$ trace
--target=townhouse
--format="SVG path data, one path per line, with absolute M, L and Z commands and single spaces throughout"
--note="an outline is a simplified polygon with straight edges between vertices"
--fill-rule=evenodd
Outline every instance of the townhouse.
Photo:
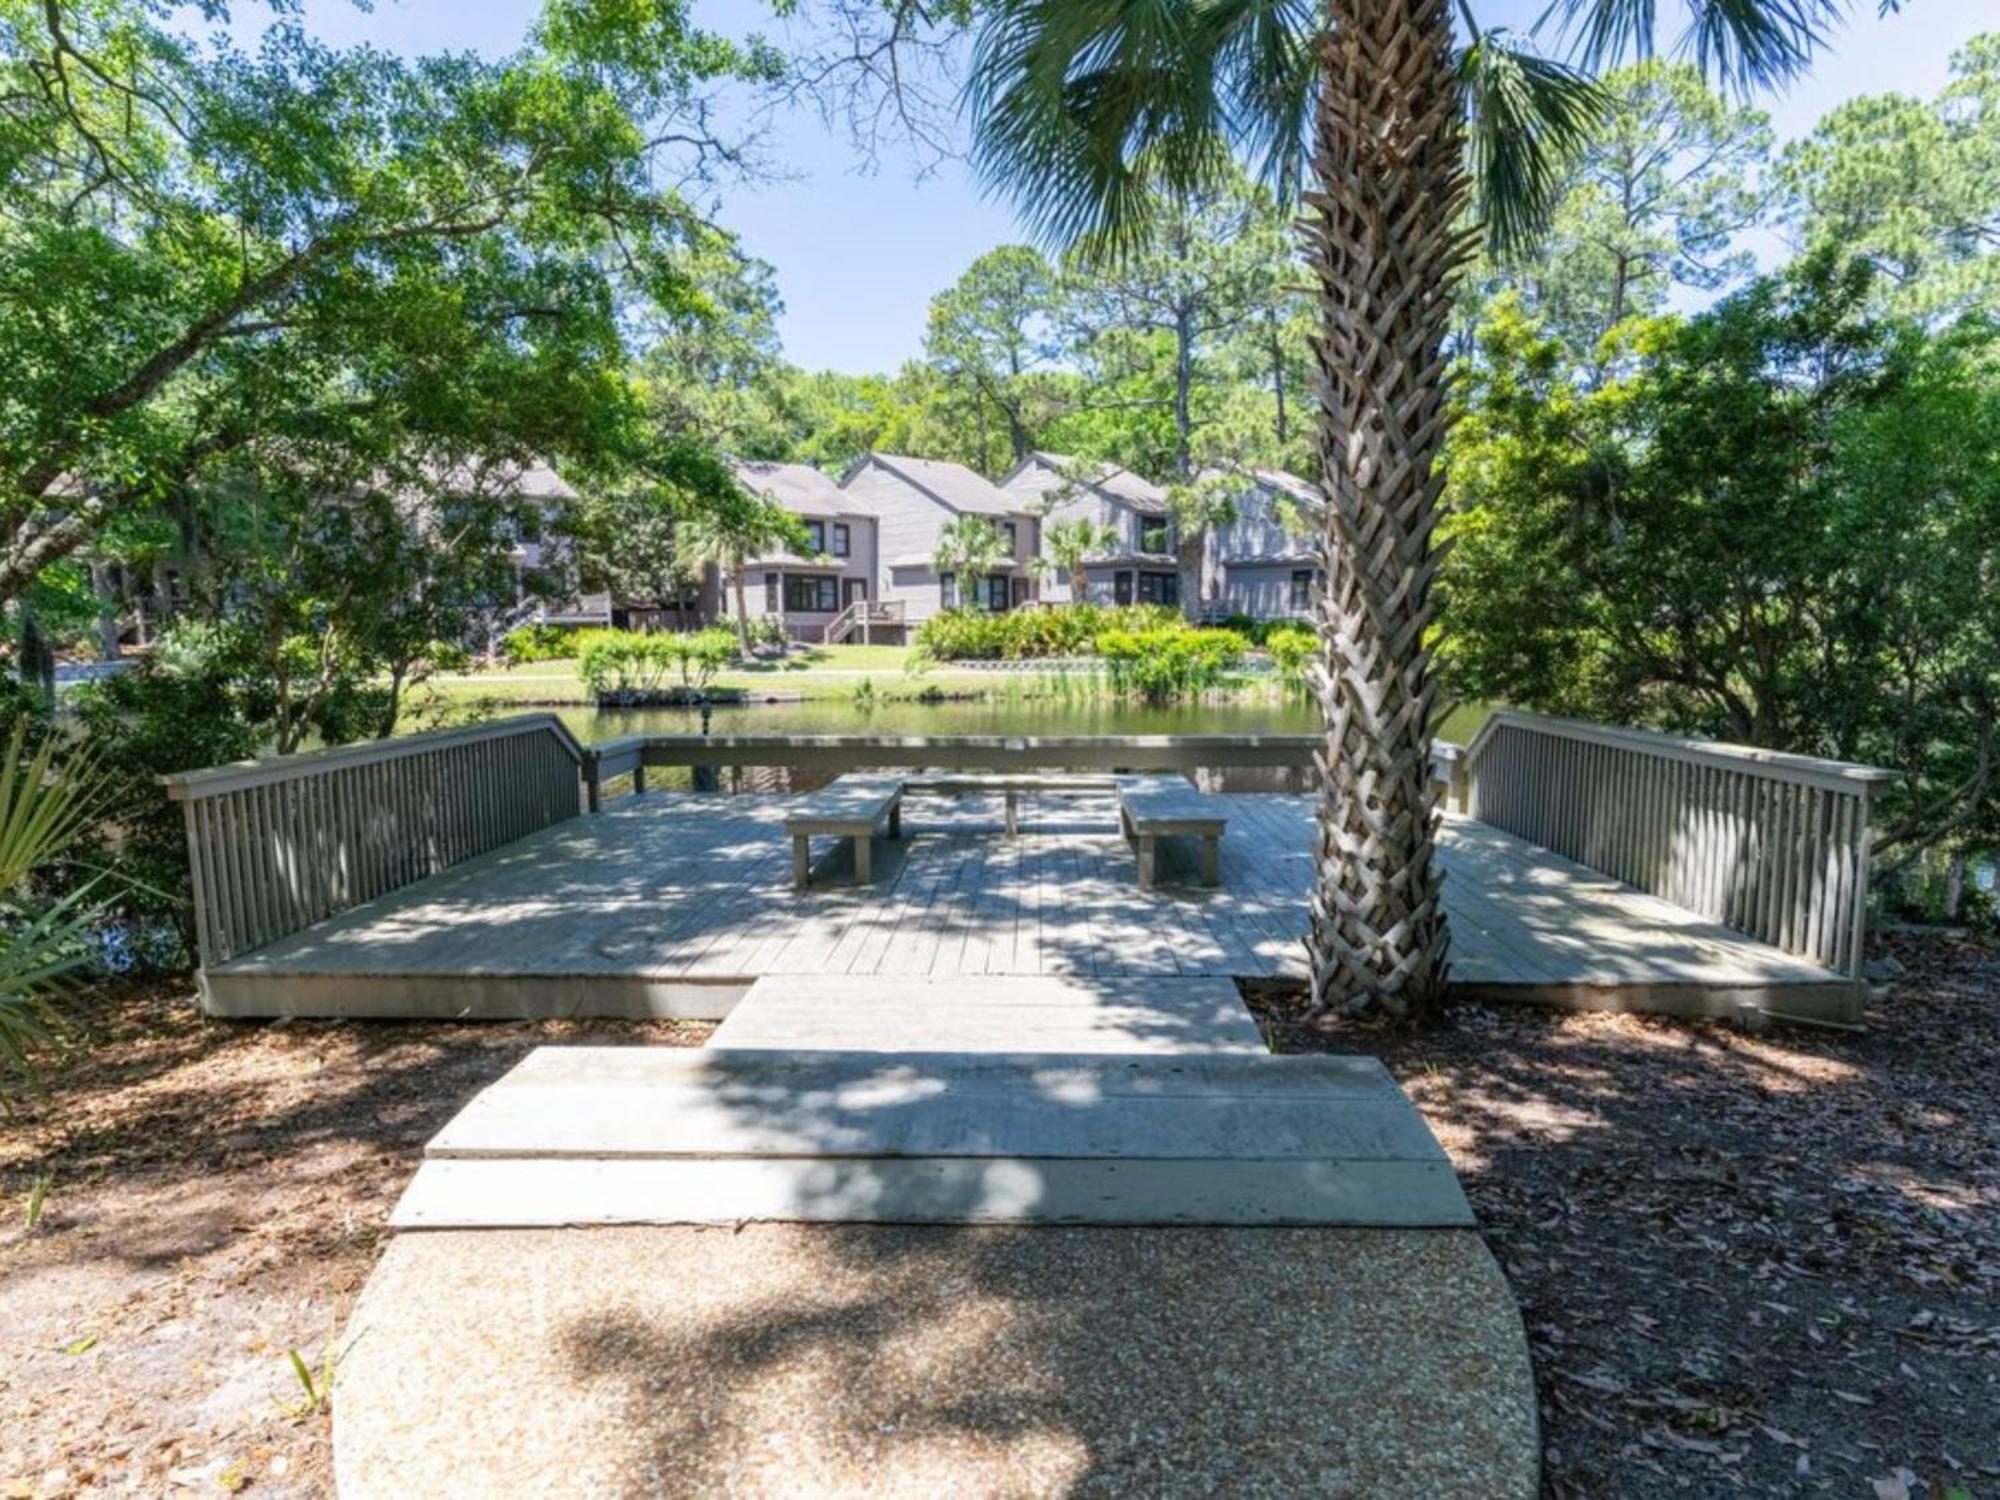
M 1039 514 L 1044 536 L 1050 525 L 1081 519 L 1112 533 L 1112 545 L 1093 554 L 1085 564 L 1086 602 L 1101 604 L 1151 603 L 1179 607 L 1179 577 L 1165 491 L 1125 468 L 1036 450 L 999 481 L 997 486 L 1026 508 Z M 1043 597 L 1051 602 L 1072 602 L 1074 589 L 1070 574 L 1057 568 L 1043 582 Z
M 879 557 L 879 514 L 864 496 L 843 489 L 824 473 L 806 464 L 736 460 L 731 466 L 740 484 L 799 518 L 808 537 L 804 554 L 781 551 L 751 559 L 746 566 L 745 606 L 752 622 L 776 619 L 789 638 L 817 643 L 842 640 L 858 633 L 870 635 L 891 623 L 870 606 L 878 602 Z M 725 582 L 718 614 L 734 607 L 733 582 Z
M 875 515 L 878 520 L 880 601 L 901 622 L 913 626 L 944 609 L 966 606 L 1002 612 L 1041 598 L 1039 518 L 1027 503 L 958 463 L 870 452 L 855 460 L 840 480 L 840 489 Z M 935 556 L 943 529 L 965 516 L 985 517 L 1004 543 L 1000 562 L 988 574 L 970 579 L 936 569 Z

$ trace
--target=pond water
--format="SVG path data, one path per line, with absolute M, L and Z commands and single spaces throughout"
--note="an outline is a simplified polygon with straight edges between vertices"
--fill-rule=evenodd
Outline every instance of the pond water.
M 843 699 L 717 707 L 713 712 L 710 731 L 717 734 L 1045 735 L 1230 734 L 1311 733 L 1318 727 L 1316 710 L 1308 703 L 1268 696 L 1158 708 L 1126 703 L 1013 697 L 941 702 L 893 701 L 867 705 Z M 585 743 L 635 733 L 699 733 L 701 716 L 693 709 L 594 709 L 570 707 L 553 710 Z M 1487 713 L 1483 706 L 1460 709 L 1439 730 L 1443 738 L 1464 740 L 1476 729 Z

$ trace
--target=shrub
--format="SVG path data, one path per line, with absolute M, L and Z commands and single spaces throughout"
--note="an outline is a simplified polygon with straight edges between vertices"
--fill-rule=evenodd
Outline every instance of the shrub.
M 1281 674 L 1289 679 L 1302 680 L 1306 665 L 1316 654 L 1319 644 L 1316 634 L 1306 627 L 1295 624 L 1281 624 L 1266 632 L 1263 643 Z
M 1110 630 L 1139 631 L 1173 627 L 1180 619 L 1173 611 L 1154 604 L 1105 608 L 1087 603 L 993 614 L 967 610 L 945 611 L 928 619 L 917 632 L 916 645 L 925 656 L 938 660 L 1025 660 L 1096 655 L 1101 634 Z
M 517 665 L 553 660 L 568 659 L 576 654 L 578 636 L 583 633 L 580 627 L 538 623 L 520 626 L 504 635 L 501 645 L 502 653 L 510 663 Z
M 687 633 L 596 630 L 580 633 L 577 643 L 579 677 L 599 699 L 630 700 L 658 694 L 670 686 L 686 691 L 699 691 L 737 656 L 737 641 L 727 629 L 713 628 Z
M 1248 648 L 1248 642 L 1236 631 L 1172 625 L 1139 630 L 1106 629 L 1098 638 L 1098 647 L 1109 668 L 1112 684 L 1116 692 L 1140 697 L 1149 704 L 1161 704 L 1194 697 L 1220 684 L 1239 663 Z

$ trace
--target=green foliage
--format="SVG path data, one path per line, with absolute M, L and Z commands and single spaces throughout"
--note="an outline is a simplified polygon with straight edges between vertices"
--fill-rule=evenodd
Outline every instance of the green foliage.
M 1105 608 L 1087 603 L 996 613 L 952 609 L 933 615 L 918 628 L 915 644 L 922 654 L 934 660 L 1019 660 L 1098 655 L 1098 638 L 1109 629 L 1136 632 L 1165 627 L 1178 621 L 1172 610 L 1152 605 Z
M 52 1174 L 38 1173 L 31 1178 L 29 1192 L 23 1206 L 23 1233 L 31 1233 L 36 1230 L 46 1211 L 49 1193 L 53 1183 Z
M 1627 317 L 1658 313 L 1675 287 L 1712 291 L 1747 274 L 1752 260 L 1734 242 L 1764 210 L 1772 133 L 1762 112 L 1724 100 L 1690 63 L 1650 60 L 1608 73 L 1602 82 L 1603 109 L 1570 151 L 1557 186 L 1549 225 L 1530 248 L 1502 259 L 1508 277 L 1545 324 L 1562 335 L 1577 358 L 1588 357 L 1606 333 Z
M 2000 472 L 2000 328 L 1976 317 L 1942 332 L 1870 316 L 1876 297 L 1869 264 L 1814 256 L 1693 318 L 1631 326 L 1615 379 L 1584 380 L 1562 344 L 1507 298 L 1491 309 L 1462 395 L 1467 407 L 1447 460 L 1456 545 L 1443 574 L 1454 629 L 1444 645 L 1447 669 L 1461 695 L 1890 766 L 1903 774 L 1887 795 L 1880 854 L 1891 865 L 1940 840 L 1991 846 L 2000 832 Z
M 735 636 L 724 628 L 682 633 L 600 630 L 583 632 L 577 639 L 578 674 L 600 701 L 621 702 L 639 701 L 670 689 L 678 694 L 695 695 L 706 689 L 718 672 L 735 660 L 739 646 Z
M 577 639 L 582 627 L 535 623 L 516 627 L 502 638 L 501 651 L 508 662 L 518 665 L 573 658 L 577 651 Z
M 1878 303 L 1890 311 L 1932 319 L 1975 309 L 2000 316 L 2000 108 L 2000 32 L 1973 37 L 1951 60 L 1951 80 L 1933 102 L 1895 94 L 1851 99 L 1828 114 L 1807 138 L 1786 150 L 1781 168 L 1788 217 L 1806 248 L 1867 256 L 1882 273 L 1874 287 Z
M 84 861 L 113 875 L 106 887 L 116 916 L 143 926 L 164 923 L 180 934 L 183 961 L 195 950 L 184 825 L 180 807 L 161 794 L 160 775 L 251 758 L 268 746 L 266 709 L 259 693 L 234 680 L 212 632 L 186 627 L 169 635 L 147 662 L 77 689 L 68 700 L 105 786 L 105 799 L 87 845 Z
M 16 721 L 0 759 L 0 1087 L 35 1080 L 33 1053 L 53 1042 L 58 1021 L 56 1009 L 71 976 L 88 962 L 87 936 L 103 910 L 96 880 L 86 880 L 53 897 L 35 886 L 78 846 L 100 813 L 104 784 L 89 754 L 58 756 L 59 739 L 47 734 L 31 745 L 27 721 Z
M 935 542 L 932 565 L 937 574 L 955 574 L 962 607 L 978 610 L 983 598 L 973 581 L 993 572 L 1010 559 L 1005 537 L 991 517 L 969 514 L 960 516 L 941 529 Z
M 1271 656 L 1280 673 L 1290 682 L 1302 681 L 1307 665 L 1320 654 L 1321 644 L 1315 632 L 1301 625 L 1287 623 L 1278 625 L 1263 632 L 1260 644 Z
M 163 8 L 133 0 L 4 0 L 0 23 L 0 348 L 0 599 L 11 599 L 110 526 L 169 507 L 245 468 L 301 466 L 331 495 L 389 465 L 434 459 L 598 461 L 644 449 L 643 405 L 624 375 L 630 319 L 645 308 L 684 308 L 696 294 L 684 260 L 715 234 L 680 198 L 655 186 L 671 176 L 675 140 L 712 148 L 699 126 L 704 91 L 725 76 L 768 77 L 769 58 L 695 30 L 679 0 L 609 8 L 564 4 L 551 9 L 528 49 L 493 63 L 469 53 L 406 60 L 385 49 L 330 50 L 288 17 L 247 53 L 219 40 L 186 44 Z M 644 46 L 612 45 L 623 25 L 644 26 Z
M 1230 630 L 1195 628 L 1175 624 L 1135 630 L 1109 628 L 1098 635 L 1098 651 L 1106 663 L 1114 690 L 1155 705 L 1192 699 L 1225 683 L 1250 647 L 1243 637 Z
M 928 360 L 944 381 L 948 404 L 976 439 L 975 467 L 989 474 L 1025 457 L 1034 445 L 1034 434 L 1046 429 L 1062 403 L 1063 383 L 1050 379 L 1048 368 L 1061 352 L 1062 343 L 1056 321 L 1061 304 L 1057 273 L 1035 249 L 1016 245 L 999 247 L 977 258 L 955 284 L 931 300 L 925 346 Z

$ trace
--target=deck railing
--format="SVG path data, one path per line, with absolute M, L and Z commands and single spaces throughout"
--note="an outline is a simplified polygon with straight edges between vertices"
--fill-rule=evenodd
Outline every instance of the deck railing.
M 1470 815 L 1725 925 L 1847 974 L 1858 972 L 1864 946 L 1872 795 L 1894 773 L 1851 764 L 1501 710 L 1489 717 L 1454 768 Z
M 583 750 L 554 714 L 534 714 L 476 726 L 166 776 L 167 795 L 183 805 L 201 963 L 212 966 L 579 813 Z
M 641 734 L 595 743 L 587 748 L 586 779 L 593 809 L 602 803 L 604 785 L 617 776 L 634 775 L 636 789 L 643 789 L 646 767 L 778 767 L 815 772 L 839 773 L 867 769 L 918 769 L 1005 771 L 1068 770 L 1180 770 L 1278 768 L 1309 769 L 1322 738 L 1315 735 L 894 736 L 884 735 L 757 735 Z

